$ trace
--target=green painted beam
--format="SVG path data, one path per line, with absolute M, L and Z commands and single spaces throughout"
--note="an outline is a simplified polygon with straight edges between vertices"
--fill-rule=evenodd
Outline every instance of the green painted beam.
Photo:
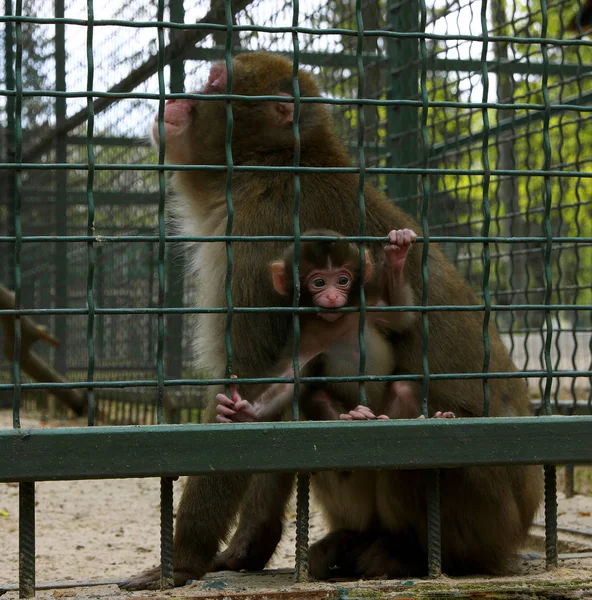
M 542 75 L 544 70 L 543 62 L 538 60 L 501 60 L 497 61 L 486 61 L 488 72 L 499 73 L 529 75 Z M 430 70 L 442 71 L 447 73 L 454 71 L 469 73 L 481 73 L 483 64 L 481 60 L 469 59 L 457 59 L 434 57 L 428 57 L 427 65 Z M 589 77 L 592 73 L 592 64 L 572 62 L 557 63 L 549 62 L 548 71 L 550 75 L 560 75 L 564 78 L 569 77 Z
M 147 191 L 137 192 L 132 192 L 117 190 L 107 190 L 105 191 L 94 191 L 93 195 L 96 204 L 102 204 L 115 206 L 118 205 L 130 206 L 131 204 L 144 205 L 152 205 L 157 206 L 158 200 L 158 192 L 151 192 Z M 23 195 L 26 199 L 28 207 L 36 204 L 40 205 L 47 206 L 48 201 L 55 201 L 55 192 L 42 189 L 34 189 L 23 187 Z M 60 198 L 65 198 L 69 205 L 82 204 L 87 205 L 87 191 L 77 190 L 70 188 L 60 193 Z M 125 228 L 121 228 L 129 231 L 129 227 Z
M 357 69 L 357 54 L 326 52 L 299 52 L 299 64 L 303 66 L 316 66 L 336 68 L 344 68 Z M 195 47 L 187 52 L 186 59 L 191 60 L 198 60 L 210 62 L 224 60 L 225 48 L 221 46 L 211 48 Z M 364 64 L 370 64 L 373 62 L 387 63 L 384 56 L 369 53 L 362 53 Z M 281 55 L 293 61 L 294 55 L 292 52 L 281 52 Z M 246 50 L 239 48 L 234 48 L 232 54 L 237 54 Z
M 143 138 L 123 136 L 113 136 L 97 135 L 93 137 L 93 143 L 94 147 L 100 146 L 131 147 L 143 147 L 150 148 L 150 143 L 148 138 Z M 86 135 L 70 135 L 66 138 L 68 143 L 74 145 L 86 146 L 88 142 L 88 139 Z
M 91 479 L 243 472 L 283 471 L 301 472 L 332 469 L 405 468 L 428 468 L 475 465 L 592 463 L 592 417 L 525 417 L 510 419 L 407 420 L 384 422 L 300 422 L 296 423 L 208 425 L 182 425 L 0 430 L 0 481 Z
M 524 114 L 516 118 L 502 120 L 488 129 L 489 139 L 492 139 L 502 133 L 513 129 L 517 130 L 523 127 L 529 126 L 544 119 L 546 113 L 540 112 Z M 484 130 L 480 130 L 473 133 L 458 136 L 433 145 L 430 149 L 430 157 L 463 147 L 469 146 L 482 140 L 484 134 Z M 571 105 L 575 106 L 574 111 L 581 110 L 577 107 L 592 103 L 592 91 L 588 91 L 577 96 L 569 98 L 563 102 L 563 106 Z M 584 115 L 580 114 L 582 121 L 586 118 Z M 512 108 L 512 104 L 507 104 L 508 108 Z
M 357 54 L 323 52 L 300 52 L 299 57 L 300 65 L 357 69 Z M 527 75 L 543 75 L 543 62 L 538 60 L 505 60 L 503 61 L 486 61 L 488 71 Z M 468 73 L 482 73 L 482 61 L 475 59 L 458 59 L 429 56 L 427 62 L 428 70 L 437 70 L 445 72 L 456 71 Z M 558 63 L 550 62 L 548 66 L 549 74 L 565 77 L 581 77 L 590 76 L 592 69 L 592 64 L 572 62 Z M 224 59 L 224 47 L 204 48 L 196 47 L 188 52 L 187 59 L 211 62 Z M 387 66 L 386 56 L 364 53 L 362 57 L 365 65 L 375 63 Z M 293 60 L 293 53 L 283 51 L 282 55 Z

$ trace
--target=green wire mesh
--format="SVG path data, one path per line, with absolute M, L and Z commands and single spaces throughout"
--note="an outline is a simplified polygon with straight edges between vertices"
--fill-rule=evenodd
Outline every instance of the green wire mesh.
M 502 0 L 454 2 L 415 0 L 318 3 L 287 1 L 269 10 L 269 0 L 226 0 L 207 4 L 124 2 L 97 11 L 92 1 L 61 0 L 52 5 L 38 0 L 5 0 L 4 68 L 0 105 L 7 115 L 0 167 L 0 253 L 0 283 L 15 291 L 14 307 L 0 309 L 0 316 L 11 316 L 15 332 L 12 356 L 0 357 L 0 404 L 8 396 L 15 429 L 35 392 L 45 396 L 58 386 L 85 391 L 89 425 L 200 421 L 204 386 L 231 383 L 232 367 L 231 327 L 234 313 L 268 311 L 232 305 L 233 241 L 251 239 L 233 236 L 232 175 L 245 169 L 294 172 L 294 236 L 267 236 L 256 239 L 293 242 L 297 259 L 302 241 L 299 221 L 300 173 L 357 172 L 360 219 L 356 242 L 378 241 L 365 236 L 364 183 L 376 184 L 421 224 L 423 290 L 419 307 L 423 326 L 422 374 L 377 378 L 383 381 L 413 380 L 422 383 L 422 412 L 427 415 L 429 382 L 457 378 L 480 378 L 484 392 L 483 416 L 489 414 L 489 381 L 494 378 L 527 377 L 536 411 L 547 415 L 591 412 L 592 282 L 592 134 L 586 124 L 592 109 L 592 40 L 567 31 L 576 9 L 568 0 L 506 3 Z M 179 168 L 165 165 L 164 106 L 166 99 L 187 97 L 183 83 L 201 81 L 211 60 L 225 61 L 227 73 L 226 165 L 181 167 L 226 172 L 228 221 L 224 237 L 174 236 L 164 228 L 167 174 Z M 246 167 L 232 163 L 232 57 L 238 52 L 257 48 L 293 57 L 295 163 L 290 167 Z M 432 373 L 428 353 L 429 317 L 432 310 L 483 312 L 483 373 Z M 298 116 L 306 102 L 326 102 L 353 161 L 351 169 L 301 167 Z M 224 241 L 227 259 L 226 308 L 192 309 L 195 283 L 181 273 L 182 243 Z M 198 313 L 226 314 L 226 378 L 214 380 L 192 368 L 190 320 Z M 429 306 L 428 248 L 437 242 L 482 299 L 481 307 Z M 58 349 L 36 343 L 34 351 L 70 381 L 67 385 L 32 381 L 21 368 L 22 315 L 31 316 L 61 340 Z M 34 590 L 34 485 L 22 484 L 22 596 Z M 440 574 L 439 472 L 428 471 L 430 575 Z M 162 478 L 162 587 L 172 586 L 172 480 Z M 308 474 L 298 474 L 297 580 L 307 579 Z M 557 528 L 555 466 L 545 465 L 547 564 L 555 565 Z M 513 374 L 491 372 L 488 325 L 494 320 L 519 370 Z M 297 285 L 292 307 L 281 309 L 294 313 L 294 419 L 298 419 L 300 384 L 332 379 L 301 377 L 298 362 L 299 316 L 316 309 L 300 309 Z M 359 375 L 340 379 L 359 383 L 360 403 L 365 403 L 365 382 L 378 379 L 366 373 L 363 330 L 367 311 L 403 309 L 366 307 L 362 289 Z M 326 95 L 323 99 L 299 98 L 297 68 L 313 71 Z M 157 113 L 161 143 L 156 154 L 142 141 L 153 114 Z M 46 43 L 56 52 L 41 52 Z

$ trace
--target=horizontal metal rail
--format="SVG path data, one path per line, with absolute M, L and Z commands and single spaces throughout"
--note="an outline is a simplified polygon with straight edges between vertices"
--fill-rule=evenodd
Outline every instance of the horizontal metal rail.
M 353 423 L 333 422 L 304 422 L 249 424 L 169 425 L 110 427 L 0 430 L 0 482 L 116 478 L 281 471 L 302 472 L 336 469 L 345 470 L 398 468 L 442 468 L 475 465 L 494 465 L 592 463 L 592 417 L 552 417 L 458 419 L 454 420 L 409 420 Z
M 312 52 L 300 52 L 298 57 L 300 65 L 317 66 L 332 68 L 356 68 L 358 63 L 358 55 L 354 53 Z M 489 72 L 539 75 L 543 73 L 544 65 L 542 61 L 536 60 L 501 60 L 497 61 L 485 61 Z M 429 56 L 427 60 L 427 68 L 431 70 L 470 72 L 482 72 L 484 61 L 472 59 L 456 59 L 433 56 Z M 592 71 L 592 64 L 571 62 L 557 63 L 550 62 L 548 66 L 548 73 L 554 75 L 583 77 Z M 191 60 L 215 61 L 224 59 L 225 47 L 206 48 L 196 47 L 188 52 L 187 58 Z M 384 68 L 388 68 L 388 61 L 385 55 L 363 53 L 361 57 L 365 65 L 378 65 Z M 294 56 L 292 52 L 286 52 L 282 54 L 288 59 L 293 60 Z

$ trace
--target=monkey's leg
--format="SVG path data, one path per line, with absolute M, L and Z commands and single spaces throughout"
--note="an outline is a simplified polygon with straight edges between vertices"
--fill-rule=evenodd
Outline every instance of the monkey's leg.
M 427 574 L 427 557 L 413 534 L 396 534 L 374 528 L 366 531 L 341 530 L 330 533 L 324 538 L 310 547 L 309 552 L 310 573 L 316 579 L 324 580 L 339 578 L 365 578 L 421 576 Z
M 330 533 L 320 540 L 309 547 L 309 567 L 311 577 L 318 580 L 325 580 L 339 578 L 357 578 L 357 558 L 367 544 L 368 533 L 358 531 L 342 529 Z
M 395 381 L 388 385 L 386 389 L 383 411 L 390 419 L 404 419 L 417 418 L 421 416 L 421 386 L 415 382 L 407 381 Z
M 368 537 L 366 546 L 361 549 L 357 558 L 356 567 L 356 577 L 369 579 L 376 578 L 417 577 L 427 575 L 427 556 L 413 534 L 395 534 L 387 532 L 378 532 Z
M 248 485 L 251 475 L 220 475 L 193 477 L 188 478 L 176 515 L 173 559 L 175 587 L 185 585 L 188 580 L 200 578 L 210 570 L 221 540 L 225 538 Z M 121 583 L 120 587 L 127 590 L 150 589 L 158 589 L 160 584 L 160 566 L 144 572 Z
M 227 549 L 217 555 L 214 561 L 212 570 L 262 570 L 273 554 L 281 538 L 285 508 L 293 487 L 294 475 L 288 474 L 274 473 L 257 475 L 253 477 L 242 505 L 238 527 Z

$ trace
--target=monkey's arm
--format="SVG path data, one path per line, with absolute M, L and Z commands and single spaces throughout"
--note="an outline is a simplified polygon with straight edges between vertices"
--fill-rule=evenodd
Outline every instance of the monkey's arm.
M 274 421 L 279 419 L 287 408 L 293 397 L 294 384 L 274 384 L 263 393 L 255 403 L 255 407 L 258 414 L 258 421 Z
M 404 272 L 407 254 L 417 237 L 416 233 L 409 229 L 394 230 L 389 233 L 389 244 L 385 248 L 385 255 L 382 272 L 381 299 L 375 304 L 379 306 L 411 306 L 415 304 L 415 300 L 412 288 L 407 281 Z M 373 313 L 372 319 L 378 324 L 386 325 L 390 329 L 394 331 L 402 331 L 409 328 L 417 317 L 415 312 L 386 312 L 384 313 Z
M 221 394 L 217 395 L 217 413 L 216 421 L 221 422 L 246 422 L 279 420 L 291 401 L 293 394 L 293 383 L 274 383 L 264 388 L 252 403 L 240 396 L 235 385 L 231 385 L 231 397 Z M 316 317 L 302 318 L 302 324 L 298 356 L 298 363 L 301 370 L 314 359 L 327 350 L 328 346 L 341 338 L 350 336 L 356 331 L 357 315 L 343 315 L 338 321 L 328 323 Z M 272 372 L 263 376 L 294 378 L 293 356 L 292 354 L 293 341 L 290 340 Z
M 234 384 L 231 384 L 231 398 L 221 393 L 216 396 L 218 404 L 216 409 L 218 414 L 216 418 L 217 422 L 243 422 L 272 421 L 279 420 L 292 399 L 293 383 L 274 383 L 266 387 L 259 395 L 253 403 L 241 397 Z M 318 340 L 324 338 L 312 334 L 308 328 L 303 327 L 298 358 L 299 368 L 304 368 L 308 363 L 322 353 L 326 344 Z M 289 351 L 292 347 L 291 341 L 286 347 L 272 373 L 265 376 L 294 378 L 293 358 L 289 355 Z

